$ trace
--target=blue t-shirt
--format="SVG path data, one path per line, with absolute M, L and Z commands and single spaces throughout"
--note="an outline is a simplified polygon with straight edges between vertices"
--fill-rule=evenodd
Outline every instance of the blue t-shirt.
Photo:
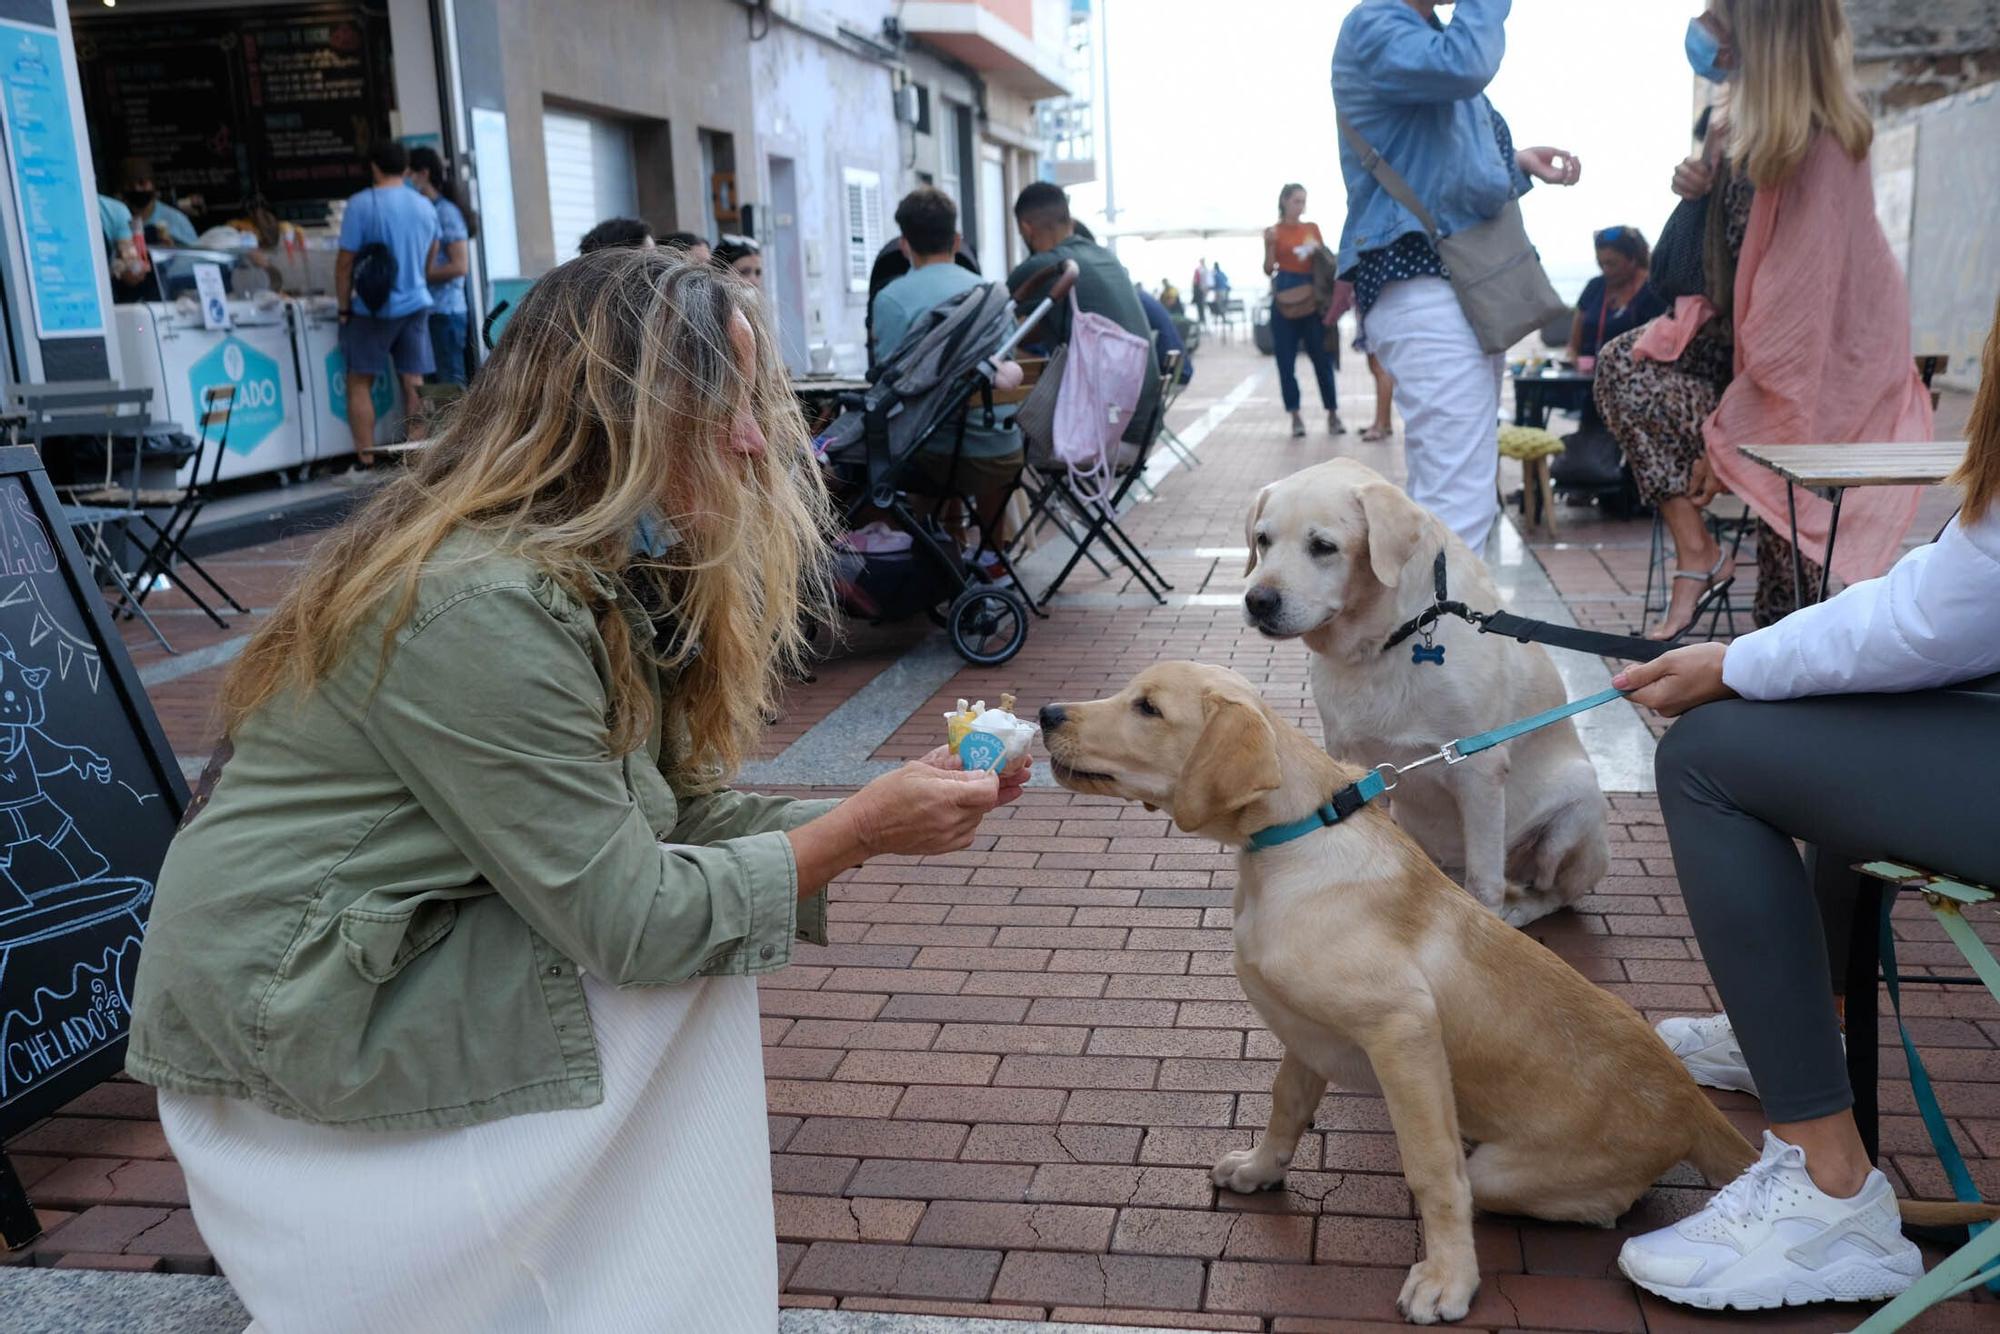
M 987 280 L 950 261 L 916 268 L 887 284 L 874 296 L 873 311 L 874 360 L 881 362 L 898 348 L 922 314 L 968 290 L 986 285 Z M 968 417 L 961 451 L 966 458 L 1003 457 L 1022 449 L 1021 438 L 1012 425 L 1012 407 L 996 409 L 996 427 L 983 427 L 984 403 L 976 396 Z M 950 452 L 954 433 L 948 428 L 937 431 L 927 446 L 931 451 Z
M 396 259 L 396 277 L 387 302 L 381 310 L 370 310 L 356 292 L 350 300 L 353 313 L 392 320 L 432 308 L 432 298 L 425 274 L 431 249 L 439 234 L 438 216 L 430 201 L 414 190 L 399 185 L 367 189 L 348 200 L 339 236 L 339 249 L 356 253 L 369 244 L 384 243 Z
M 463 212 L 449 199 L 441 196 L 433 203 L 440 230 L 438 237 L 438 258 L 442 262 L 451 243 L 469 241 L 469 230 Z M 465 274 L 430 286 L 433 314 L 462 315 L 468 312 Z
M 97 198 L 101 226 L 108 255 L 115 256 L 120 243 L 131 240 L 133 220 L 130 210 L 121 200 L 100 194 Z
M 189 217 L 183 212 L 162 200 L 156 200 L 145 224 L 149 232 L 156 229 L 165 233 L 169 244 L 178 247 L 195 247 L 198 241 L 197 233 Z

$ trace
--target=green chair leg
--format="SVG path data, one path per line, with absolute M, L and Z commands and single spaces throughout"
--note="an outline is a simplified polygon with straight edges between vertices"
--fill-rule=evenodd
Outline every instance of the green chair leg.
M 1985 1267 L 2000 1257 L 2000 1226 L 1989 1226 L 1968 1244 L 1942 1262 L 1911 1287 L 1856 1328 L 1853 1334 L 1883 1334 L 1900 1329 L 1930 1307 L 1981 1284 L 1994 1276 Z

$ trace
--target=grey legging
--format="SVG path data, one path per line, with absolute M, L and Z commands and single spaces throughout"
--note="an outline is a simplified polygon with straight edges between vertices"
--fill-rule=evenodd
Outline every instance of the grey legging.
M 1903 694 L 1829 696 L 1777 702 L 1722 701 L 1694 709 L 1670 728 L 1656 755 L 1660 799 L 1682 892 L 1704 957 L 1772 1121 L 1791 1122 L 1838 1113 L 1853 1104 L 1828 976 L 1829 935 L 1841 961 L 1847 930 L 1876 928 L 1851 922 L 1858 878 L 1851 863 L 1886 856 L 1985 885 L 2000 885 L 2000 763 L 2000 675 L 1941 689 Z M 1814 847 L 1811 872 L 1793 847 L 1796 838 Z

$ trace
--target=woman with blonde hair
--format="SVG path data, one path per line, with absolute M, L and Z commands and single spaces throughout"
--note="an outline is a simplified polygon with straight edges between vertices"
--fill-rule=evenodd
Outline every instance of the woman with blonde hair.
M 795 936 L 824 941 L 827 881 L 877 853 L 917 855 L 966 848 L 984 812 L 1016 795 L 1026 774 L 959 773 L 946 755 L 902 766 L 839 804 L 743 796 L 723 784 L 756 743 L 782 667 L 800 654 L 802 620 L 825 609 L 828 505 L 773 339 L 744 284 L 656 250 L 612 249 L 567 263 L 536 283 L 467 398 L 415 464 L 330 537 L 234 665 L 224 691 L 228 739 L 214 783 L 166 857 L 137 983 L 128 1069 L 160 1090 L 160 1114 L 205 1238 L 259 1327 L 289 1331 L 775 1329 L 777 1284 L 755 977 L 787 963 Z
M 1637 701 L 1681 718 L 1667 733 L 1656 756 L 1661 807 L 1689 916 L 1726 1015 L 1664 1021 L 1660 1031 L 1701 1081 L 1760 1094 L 1770 1126 L 1762 1159 L 1694 1216 L 1625 1244 L 1620 1263 L 1627 1276 L 1664 1298 L 1708 1308 L 1880 1299 L 1899 1294 L 1923 1273 L 1920 1252 L 1901 1234 L 1892 1188 L 1870 1159 L 1858 1132 L 1829 975 L 1828 940 L 1879 926 L 1853 918 L 1859 863 L 1889 856 L 1979 884 L 2000 884 L 2000 841 L 1993 837 L 1991 761 L 1977 740 L 2000 734 L 2000 309 L 1996 309 L 1968 431 L 1968 455 L 1951 481 L 1962 488 L 1962 507 L 1934 542 L 1906 553 L 1889 572 L 1728 644 L 1690 645 L 1628 670 L 1615 682 Z M 1811 846 L 1803 865 L 1794 840 Z
M 1739 494 L 1759 520 L 1756 622 L 1764 626 L 1807 599 L 1795 576 L 1790 504 L 1784 480 L 1741 455 L 1741 444 L 1929 440 L 1932 410 L 1910 353 L 1907 287 L 1876 217 L 1868 156 L 1873 126 L 1853 84 L 1851 36 L 1839 0 L 1711 0 L 1689 27 L 1685 49 L 1695 73 L 1724 86 L 1725 103 L 1696 154 L 1675 170 L 1673 189 L 1697 204 L 1691 236 L 1690 290 L 1676 290 L 1673 312 L 1607 343 L 1597 359 L 1595 397 L 1599 411 L 1624 450 L 1644 497 L 1658 506 L 1677 549 L 1669 609 L 1648 637 L 1673 640 L 1688 631 L 1705 600 L 1733 579 L 1732 560 L 1704 523 L 1701 510 L 1724 489 Z M 1917 505 L 1913 488 L 1873 488 L 1850 495 L 1842 512 L 1835 574 L 1849 582 L 1877 575 L 1893 560 Z M 1796 496 L 1801 566 L 1821 559 L 1831 527 L 1829 503 L 1804 491 Z M 1817 565 L 1804 571 L 1807 588 L 1816 587 Z

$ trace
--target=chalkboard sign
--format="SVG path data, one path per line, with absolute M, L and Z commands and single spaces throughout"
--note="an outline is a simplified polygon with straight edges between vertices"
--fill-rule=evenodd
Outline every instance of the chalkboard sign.
M 83 93 L 101 184 L 114 191 L 120 162 L 129 155 L 147 159 L 162 189 L 204 197 L 209 223 L 227 221 L 260 192 L 282 216 L 318 214 L 305 206 L 350 195 L 372 183 L 364 155 L 370 144 L 388 137 L 394 98 L 386 11 L 380 6 L 349 2 L 189 12 L 170 16 L 78 15 L 73 20 Z
M 0 447 L 0 1139 L 22 1129 L 121 1068 L 129 1024 L 128 1006 L 155 879 L 188 798 L 181 774 L 34 451 Z

